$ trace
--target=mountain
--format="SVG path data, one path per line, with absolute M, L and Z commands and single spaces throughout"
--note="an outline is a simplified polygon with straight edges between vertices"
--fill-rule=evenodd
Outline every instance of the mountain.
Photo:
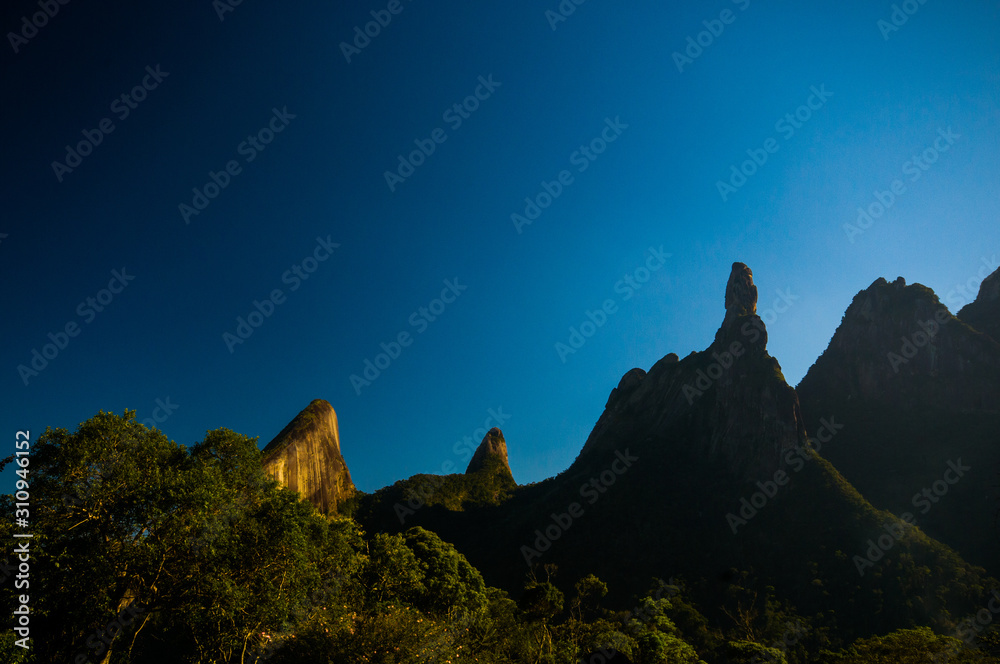
M 757 292 L 750 269 L 742 263 L 734 263 L 727 285 L 725 299 L 725 317 L 712 345 L 701 353 L 691 353 L 682 363 L 673 352 L 657 362 L 648 373 L 636 368 L 627 372 L 610 395 L 604 411 L 584 445 L 581 456 L 591 456 L 600 450 L 611 451 L 637 439 L 660 439 L 668 436 L 680 426 L 696 428 L 699 434 L 690 441 L 703 447 L 688 450 L 700 452 L 701 458 L 724 461 L 731 472 L 743 478 L 754 478 L 769 474 L 782 467 L 782 454 L 805 444 L 806 435 L 794 390 L 785 383 L 778 362 L 766 352 L 767 334 L 765 324 L 756 314 Z
M 995 522 L 1000 505 L 1000 344 L 995 340 L 1000 316 L 1000 271 L 984 279 L 978 298 L 954 317 L 931 290 L 919 284 L 907 285 L 901 277 L 890 283 L 880 278 L 853 299 L 829 345 L 797 387 L 807 427 L 816 427 L 823 417 L 834 419 L 843 429 L 823 450 L 823 454 L 872 504 L 900 515 L 910 513 L 923 531 L 954 548 L 968 561 L 1000 574 L 1000 530 Z
M 455 545 L 482 573 L 487 582 L 519 596 L 527 576 L 552 563 L 558 567 L 557 584 L 569 591 L 575 581 L 593 572 L 608 584 L 610 605 L 629 606 L 654 577 L 682 579 L 713 622 L 731 624 L 728 615 L 748 608 L 732 599 L 738 584 L 758 599 L 755 611 L 769 593 L 818 625 L 847 637 L 887 632 L 900 627 L 929 623 L 941 630 L 952 629 L 957 619 L 980 608 L 985 594 L 981 572 L 915 526 L 872 506 L 826 459 L 826 449 L 847 434 L 838 411 L 824 411 L 817 424 L 808 427 L 795 390 L 786 383 L 777 360 L 766 352 L 767 329 L 756 312 L 756 289 L 750 268 L 735 262 L 725 289 L 725 318 L 709 348 L 681 359 L 671 352 L 647 370 L 629 369 L 614 389 L 578 457 L 565 472 L 539 483 L 480 493 L 485 500 L 468 500 L 469 475 L 419 475 L 361 498 L 355 516 L 368 532 L 399 531 L 420 524 Z
M 335 512 L 339 505 L 353 496 L 356 491 L 340 449 L 338 425 L 336 413 L 327 401 L 317 399 L 313 401 L 296 416 L 262 451 L 262 464 L 265 471 L 276 480 L 302 496 L 324 513 Z
M 513 482 L 513 477 L 509 466 L 506 442 L 500 429 L 495 427 L 488 432 L 472 457 L 466 471 L 466 475 L 482 472 L 494 472 L 510 478 Z
M 370 494 L 359 494 L 355 500 L 343 507 L 342 512 L 353 515 L 371 531 L 395 531 L 415 524 L 411 519 L 420 510 L 422 524 L 433 525 L 435 517 L 465 510 L 499 505 L 508 499 L 517 485 L 509 467 L 507 445 L 501 430 L 495 427 L 488 431 L 473 455 L 464 474 L 433 475 L 429 474 L 418 474 Z

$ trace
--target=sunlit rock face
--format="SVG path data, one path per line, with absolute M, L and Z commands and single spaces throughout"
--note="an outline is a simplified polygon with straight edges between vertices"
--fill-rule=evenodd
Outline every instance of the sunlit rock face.
M 501 472 L 512 477 L 509 466 L 507 446 L 501 430 L 495 426 L 486 435 L 470 461 L 465 474 L 487 470 Z
M 331 405 L 326 400 L 314 400 L 291 421 L 262 451 L 262 462 L 265 472 L 279 482 L 316 506 L 319 511 L 327 513 L 336 511 L 337 506 L 356 491 L 340 449 L 337 416 Z

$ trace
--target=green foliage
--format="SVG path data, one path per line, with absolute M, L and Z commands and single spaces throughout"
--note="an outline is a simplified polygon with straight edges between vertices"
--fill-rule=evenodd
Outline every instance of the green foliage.
M 930 628 L 923 627 L 914 629 L 902 629 L 883 636 L 877 636 L 858 640 L 849 648 L 833 656 L 832 664 L 925 664 L 929 662 L 949 662 L 962 650 L 962 643 L 956 638 L 935 634 Z
M 821 661 L 839 664 L 928 662 L 927 654 L 960 664 L 995 664 L 1000 642 L 992 628 L 980 634 L 978 651 L 923 627 L 857 641 L 849 648 L 819 656 L 830 645 L 825 616 L 803 617 L 748 573 L 733 572 L 728 592 L 712 610 L 713 623 L 691 602 L 683 585 L 658 583 L 627 612 L 606 609 L 612 588 L 594 574 L 585 574 L 564 592 L 554 583 L 555 565 L 545 565 L 545 581 L 531 576 L 518 599 L 487 585 L 479 571 L 450 543 L 426 528 L 366 535 L 352 518 L 321 515 L 308 503 L 274 483 L 262 472 L 256 440 L 221 428 L 188 449 L 137 423 L 132 412 L 121 415 L 101 412 L 75 431 L 49 430 L 38 440 L 31 454 L 34 548 L 32 553 L 33 651 L 15 648 L 10 630 L 0 637 L 0 661 L 25 664 L 71 661 L 81 652 L 93 662 L 160 664 L 182 662 L 303 664 L 317 662 L 478 662 L 482 664 L 574 664 L 590 653 L 618 651 L 636 664 L 727 662 L 794 664 Z M 98 637 L 124 608 L 139 615 L 104 647 Z M 0 495 L 0 537 L 10 542 L 14 501 Z M 10 615 L 15 599 L 9 583 L 0 586 L 0 609 Z M 476 473 L 460 482 L 489 482 Z
M 362 566 L 360 579 L 365 591 L 365 597 L 370 605 L 378 606 L 390 603 L 400 603 L 408 601 L 425 593 L 424 575 L 419 568 L 416 557 L 400 535 L 389 535 L 380 533 L 371 538 L 367 543 L 367 552 Z
M 582 621 L 586 615 L 592 615 L 597 613 L 600 599 L 606 596 L 608 592 L 608 586 L 593 574 L 589 574 L 575 583 L 576 596 L 573 601 L 571 613 L 578 619 Z
M 111 652 L 111 661 L 162 661 L 165 641 L 171 644 L 172 661 L 237 661 L 262 631 L 279 630 L 293 617 L 293 609 L 319 581 L 318 569 L 332 565 L 349 565 L 347 531 L 330 528 L 327 519 L 262 474 L 256 440 L 222 429 L 210 433 L 189 451 L 135 421 L 133 411 L 120 416 L 102 412 L 80 425 L 75 434 L 61 429 L 48 431 L 37 440 L 31 455 L 34 541 L 33 589 L 36 661 L 74 661 L 78 653 L 99 660 Z M 107 626 L 117 620 L 127 624 L 117 636 Z M 98 640 L 103 633 L 110 638 L 110 647 Z M 14 599 L 4 594 L 4 605 Z
M 436 534 L 419 527 L 413 527 L 404 534 L 404 542 L 412 550 L 423 577 L 423 594 L 413 602 L 423 610 L 440 615 L 475 613 L 483 610 L 486 605 L 485 584 L 481 575 L 452 545 L 443 541 Z
M 780 649 L 761 645 L 755 642 L 742 640 L 728 642 L 728 655 L 733 664 L 757 664 L 761 662 L 767 662 L 773 664 L 788 664 L 784 654 Z
M 450 511 L 463 511 L 469 508 L 501 504 L 512 496 L 516 486 L 508 468 L 497 458 L 488 458 L 483 469 L 470 474 L 458 474 L 440 475 L 418 474 L 377 491 L 373 494 L 358 496 L 354 502 L 341 508 L 342 513 L 357 513 L 359 518 L 389 523 L 405 523 L 406 519 L 422 508 L 429 506 L 439 506 Z
M 15 640 L 20 637 L 17 637 L 11 628 L 6 627 L 0 635 L 0 660 L 6 664 L 28 664 L 33 661 L 31 656 L 30 651 L 15 645 Z
M 531 582 L 526 587 L 520 603 L 521 609 L 526 613 L 529 620 L 534 621 L 547 621 L 561 612 L 563 608 L 564 594 L 550 582 Z
M 668 615 L 672 607 L 672 601 L 667 598 L 644 597 L 640 602 L 639 614 L 643 620 L 633 618 L 627 624 L 628 631 L 635 637 L 639 654 L 636 664 L 659 664 L 663 663 L 698 664 L 700 658 L 695 648 L 683 639 L 680 631 Z

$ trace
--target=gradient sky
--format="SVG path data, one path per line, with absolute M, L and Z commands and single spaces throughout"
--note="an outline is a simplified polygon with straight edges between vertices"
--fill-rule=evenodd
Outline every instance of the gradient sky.
M 926 2 L 891 32 L 892 2 L 773 3 L 721 0 L 677 9 L 669 3 L 588 1 L 556 22 L 557 0 L 517 3 L 391 2 L 278 4 L 247 0 L 219 16 L 221 3 L 67 3 L 26 41 L 0 45 L 3 101 L 0 390 L 7 455 L 17 429 L 74 428 L 101 409 L 153 418 L 158 400 L 177 406 L 158 426 L 173 440 L 189 445 L 221 426 L 268 441 L 311 399 L 326 398 L 339 414 L 342 449 L 356 485 L 365 492 L 470 456 L 460 443 L 500 411 L 515 479 L 522 484 L 554 475 L 572 463 L 621 375 L 674 351 L 682 357 L 709 344 L 722 319 L 725 283 L 734 260 L 752 267 L 773 354 L 794 386 L 823 351 L 853 296 L 880 276 L 924 283 L 942 296 L 996 268 L 1000 245 L 1000 1 Z M 350 379 L 404 331 L 411 342 L 371 384 L 355 389 Z M 555 348 L 608 299 L 613 314 L 564 362 Z M 283 292 L 271 315 L 231 352 L 224 338 L 277 288 Z M 18 370 L 69 324 L 78 333 L 27 384 Z M 202 212 L 184 219 L 179 209 L 231 162 L 236 173 Z M 71 173 L 52 166 L 107 117 L 113 127 Z M 844 230 L 898 178 L 901 189 L 886 212 L 859 235 Z M 391 191 L 384 173 L 435 135 L 434 151 Z M 565 169 L 563 189 L 530 225 L 511 221 Z M 751 156 L 767 160 L 724 201 L 717 184 Z M 343 49 L 374 16 L 392 19 L 347 61 Z M 0 27 L 14 33 L 38 4 L 6 3 Z M 88 304 L 122 270 L 133 279 L 99 312 Z M 649 247 L 670 254 L 630 296 L 625 276 L 644 277 Z M 243 143 L 271 124 L 275 109 L 287 113 L 267 146 Z M 460 289 L 452 303 L 435 305 L 448 279 Z M 318 237 L 339 247 L 313 264 Z M 146 79 L 142 102 L 120 100 Z M 296 285 L 293 267 L 316 269 Z M 678 66 L 675 51 L 696 56 Z M 457 116 L 455 103 L 476 109 Z M 1 486 L 13 490 L 11 468 Z

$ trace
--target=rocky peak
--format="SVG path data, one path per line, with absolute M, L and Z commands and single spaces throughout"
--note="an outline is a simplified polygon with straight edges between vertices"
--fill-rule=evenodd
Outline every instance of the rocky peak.
M 977 298 L 971 303 L 962 308 L 956 316 L 977 330 L 988 335 L 1000 343 L 1000 270 L 999 268 L 981 282 Z
M 901 277 L 890 283 L 881 277 L 854 297 L 828 347 L 805 376 L 797 389 L 812 401 L 818 398 L 821 386 L 835 385 L 835 391 L 848 398 L 907 407 L 919 403 L 960 410 L 972 408 L 996 409 L 999 382 L 996 377 L 1000 368 L 1000 347 L 993 339 L 970 328 L 978 312 L 974 309 L 965 321 L 954 317 L 931 289 L 917 283 L 909 285 Z M 991 285 L 983 283 L 987 293 Z
M 784 380 L 777 361 L 766 352 L 767 333 L 764 324 L 756 313 L 757 291 L 750 268 L 738 262 L 734 263 L 725 290 L 725 318 L 711 345 L 704 351 L 692 353 L 682 360 L 672 352 L 657 362 L 646 372 L 636 368 L 626 372 L 610 395 L 604 411 L 584 445 L 581 456 L 606 453 L 645 441 L 671 441 L 685 431 L 685 448 L 706 458 L 723 459 L 735 473 L 756 476 L 772 471 L 780 466 L 783 452 L 805 442 L 805 433 L 795 392 Z
M 996 302 L 1000 297 L 1000 267 L 984 279 L 980 286 L 980 288 L 976 302 Z
M 725 294 L 725 307 L 727 320 L 732 316 L 737 316 L 755 314 L 758 294 L 754 283 L 752 270 L 745 264 L 741 262 L 734 262 L 731 271 L 727 284 Z
M 337 415 L 328 401 L 318 399 L 313 401 L 294 418 L 262 451 L 262 464 L 266 473 L 291 490 L 297 492 L 324 513 L 336 511 L 337 506 L 356 491 L 340 449 Z
M 753 280 L 752 270 L 743 262 L 734 262 L 727 283 L 725 293 L 725 317 L 715 337 L 715 346 L 724 349 L 730 346 L 735 342 L 745 347 L 763 352 L 767 343 L 767 335 L 766 326 L 756 313 L 758 292 Z
M 640 368 L 634 368 L 624 374 L 616 388 L 612 389 L 607 402 L 605 408 L 609 408 L 616 403 L 627 398 L 640 384 L 646 375 L 646 371 Z M 678 361 L 676 354 L 670 353 L 667 357 L 672 356 L 673 361 Z
M 472 458 L 465 473 L 470 474 L 486 470 L 492 470 L 497 469 L 512 477 L 508 461 L 508 453 L 506 443 L 502 432 L 498 427 L 493 427 L 487 432 Z

